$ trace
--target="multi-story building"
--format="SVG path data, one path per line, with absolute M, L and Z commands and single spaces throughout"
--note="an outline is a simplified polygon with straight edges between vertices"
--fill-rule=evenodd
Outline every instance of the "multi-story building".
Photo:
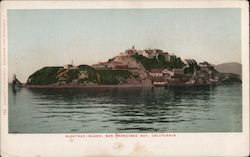
M 163 75 L 163 69 L 151 69 L 149 75 L 152 77 L 162 77 Z

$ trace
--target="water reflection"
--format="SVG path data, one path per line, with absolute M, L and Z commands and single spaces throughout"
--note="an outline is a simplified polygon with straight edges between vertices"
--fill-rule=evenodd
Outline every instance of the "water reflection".
M 133 88 L 131 91 L 131 88 L 104 88 L 74 89 L 30 89 L 28 90 L 37 96 L 35 98 L 37 102 L 43 102 L 35 104 L 41 109 L 40 112 L 44 114 L 53 114 L 45 117 L 54 117 L 58 116 L 69 117 L 73 114 L 80 114 L 89 115 L 94 113 L 87 111 L 91 109 L 96 110 L 99 108 L 106 109 L 97 114 L 107 113 L 106 117 L 101 120 L 102 124 L 106 122 L 121 125 L 117 130 L 136 130 L 159 131 L 150 124 L 157 123 L 176 123 L 187 120 L 182 113 L 187 108 L 192 107 L 192 110 L 199 110 L 203 108 L 198 107 L 195 101 L 202 100 L 210 101 L 211 91 L 215 88 L 208 87 L 194 88 L 190 89 L 176 88 Z M 93 119 L 93 121 L 99 121 L 98 117 Z M 59 104 L 57 100 L 61 100 Z M 141 125 L 143 127 L 137 127 Z M 185 101 L 185 103 L 181 102 Z M 52 103 L 45 103 L 50 102 Z
M 216 119 L 208 114 L 213 114 L 215 106 L 217 102 L 218 94 L 217 87 L 207 86 L 208 87 L 178 88 L 95 88 L 73 89 L 24 89 L 19 94 L 12 91 L 13 101 L 16 102 L 15 95 L 24 95 L 25 99 L 24 106 L 28 108 L 25 112 L 29 112 L 30 117 L 26 117 L 36 124 L 47 125 L 52 128 L 53 131 L 60 132 L 65 132 L 69 131 L 78 132 L 153 132 L 179 131 L 183 130 L 182 126 L 195 125 L 202 121 L 212 121 Z M 9 124 L 13 126 L 14 120 Z M 43 128 L 43 133 L 47 130 Z

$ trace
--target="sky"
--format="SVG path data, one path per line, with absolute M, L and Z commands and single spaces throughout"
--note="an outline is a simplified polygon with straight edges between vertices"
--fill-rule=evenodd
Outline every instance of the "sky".
M 183 59 L 190 58 L 195 59 L 199 62 L 203 61 L 207 61 L 212 64 L 218 64 L 228 62 L 236 62 L 241 63 L 241 50 L 240 9 L 236 8 L 200 9 L 182 9 L 177 9 L 77 9 L 64 9 L 38 10 L 8 10 L 8 53 L 9 81 L 11 81 L 14 73 L 21 82 L 26 82 L 29 76 L 36 71 L 46 66 L 61 66 L 69 64 L 73 61 L 74 65 L 86 64 L 91 65 L 100 61 L 106 61 L 134 45 L 136 49 L 157 48 L 161 49 L 167 52 L 173 53 Z

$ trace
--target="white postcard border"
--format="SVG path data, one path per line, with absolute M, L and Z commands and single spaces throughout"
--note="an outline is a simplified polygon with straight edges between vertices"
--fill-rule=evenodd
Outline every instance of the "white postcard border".
M 248 14 L 248 6 L 246 1 L 197 1 L 190 2 L 186 1 L 180 2 L 159 1 L 155 2 L 151 1 L 97 1 L 93 2 L 89 1 L 53 1 L 39 1 L 33 2 L 29 1 L 25 2 L 6 1 L 1 4 L 1 155 L 4 156 L 243 156 L 248 155 L 249 151 L 249 63 L 249 32 L 248 27 L 249 23 Z M 7 23 L 7 9 L 74 9 L 107 8 L 234 8 L 236 7 L 241 8 L 241 13 L 242 17 L 241 24 L 241 36 L 242 60 L 243 70 L 242 68 L 243 87 L 242 91 L 243 97 L 243 104 L 242 108 L 243 112 L 243 118 L 242 125 L 244 130 L 240 133 L 168 133 L 171 135 L 175 135 L 175 137 L 166 137 L 158 138 L 154 137 L 145 138 L 141 137 L 135 138 L 69 138 L 65 136 L 73 134 L 8 134 L 8 83 L 7 79 L 8 69 L 8 59 L 7 55 L 8 50 Z

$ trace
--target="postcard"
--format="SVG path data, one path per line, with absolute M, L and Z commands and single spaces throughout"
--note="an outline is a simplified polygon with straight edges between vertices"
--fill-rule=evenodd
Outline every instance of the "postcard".
M 1 3 L 1 153 L 2 157 L 13 156 L 21 157 L 78 156 L 209 156 L 249 156 L 249 9 L 247 1 L 101 1 L 21 1 L 6 1 Z

